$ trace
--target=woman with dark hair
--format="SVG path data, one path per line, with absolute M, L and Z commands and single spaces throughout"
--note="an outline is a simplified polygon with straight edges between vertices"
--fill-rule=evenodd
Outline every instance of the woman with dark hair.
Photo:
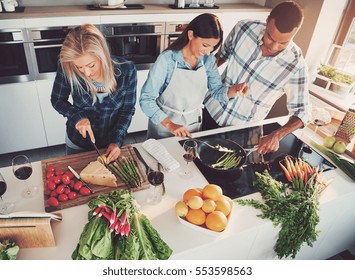
M 191 136 L 191 132 L 201 131 L 203 101 L 208 90 L 216 100 L 221 103 L 227 103 L 229 99 L 237 95 L 244 95 L 239 92 L 241 86 L 233 86 L 229 88 L 222 85 L 221 78 L 216 65 L 214 56 L 212 53 L 217 50 L 223 40 L 223 31 L 217 16 L 207 13 L 198 16 L 191 21 L 176 41 L 167 48 L 164 52 L 160 54 L 155 63 L 150 70 L 148 77 L 142 88 L 140 99 L 140 105 L 143 111 L 149 117 L 148 132 L 148 138 L 153 138 L 158 139 L 173 136 L 177 136 L 182 137 Z

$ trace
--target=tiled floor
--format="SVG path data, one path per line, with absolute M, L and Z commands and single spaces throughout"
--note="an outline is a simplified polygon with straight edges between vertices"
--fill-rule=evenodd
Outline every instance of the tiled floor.
M 28 156 L 32 161 L 37 161 L 50 158 L 63 156 L 66 155 L 65 145 L 57 145 L 59 146 L 45 147 L 47 148 L 36 149 L 24 151 L 5 154 L 0 154 L 0 167 L 11 166 L 11 161 L 13 157 L 19 154 L 24 154 Z M 143 132 L 139 132 L 128 134 L 124 142 L 124 145 L 143 142 L 146 140 L 146 131 L 141 131 Z M 344 251 L 328 259 L 331 260 L 355 260 L 355 256 L 348 251 Z

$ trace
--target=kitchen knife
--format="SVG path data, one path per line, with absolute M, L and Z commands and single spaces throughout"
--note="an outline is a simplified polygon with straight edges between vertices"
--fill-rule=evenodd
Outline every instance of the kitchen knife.
M 78 180 L 80 180 L 83 184 L 85 186 L 92 192 L 90 193 L 94 193 L 94 192 L 89 185 L 89 184 L 82 180 L 79 174 L 70 166 L 68 166 L 68 168 Z
M 148 171 L 149 167 L 147 163 L 145 161 L 140 153 L 136 147 L 133 147 L 133 149 L 139 160 L 142 162 L 146 169 L 146 174 Z
M 107 164 L 106 163 L 105 157 L 103 157 L 103 156 L 99 150 L 94 142 L 90 140 L 90 141 L 92 145 L 101 159 L 106 168 L 108 168 Z

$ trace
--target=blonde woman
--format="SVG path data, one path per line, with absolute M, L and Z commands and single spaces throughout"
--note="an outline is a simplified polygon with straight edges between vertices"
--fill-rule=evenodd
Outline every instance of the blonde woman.
M 107 43 L 103 35 L 94 25 L 84 24 L 70 31 L 63 43 L 59 57 L 59 65 L 52 91 L 51 102 L 54 108 L 67 119 L 66 128 L 66 145 L 68 154 L 76 153 L 93 149 L 90 141 L 95 142 L 98 148 L 107 147 L 106 154 L 109 162 L 117 159 L 133 115 L 135 111 L 137 76 L 136 68 L 133 63 L 119 57 L 111 56 Z M 68 102 L 70 94 L 73 102 Z

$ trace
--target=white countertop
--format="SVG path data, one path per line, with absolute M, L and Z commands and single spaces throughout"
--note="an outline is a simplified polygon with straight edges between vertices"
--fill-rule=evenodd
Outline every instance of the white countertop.
M 265 220 L 255 217 L 259 212 L 253 208 L 239 205 L 235 202 L 227 229 L 217 237 L 201 233 L 180 223 L 176 217 L 174 208 L 177 201 L 181 199 L 185 190 L 194 187 L 203 187 L 208 183 L 195 165 L 191 162 L 190 167 L 194 175 L 191 179 L 183 179 L 179 177 L 177 170 L 165 174 L 166 193 L 160 203 L 154 206 L 143 204 L 144 200 L 149 190 L 139 191 L 134 193 L 137 200 L 141 205 L 141 211 L 148 217 L 163 239 L 174 250 L 170 259 L 276 259 L 273 248 L 278 232 L 269 220 Z M 323 192 L 320 199 L 321 206 L 320 213 L 321 221 L 319 225 L 321 233 L 313 248 L 305 246 L 296 257 L 302 259 L 322 259 L 332 256 L 345 249 L 355 238 L 355 184 L 338 169 L 327 172 L 323 175 L 335 179 L 332 185 Z M 18 259 L 29 259 L 33 260 L 44 259 L 62 260 L 69 259 L 76 246 L 83 228 L 87 221 L 88 205 L 81 205 L 60 211 L 63 217 L 63 221 L 52 225 L 57 246 L 49 248 L 35 248 L 21 249 L 18 255 Z M 3 197 L 5 201 L 16 201 L 17 206 L 16 211 L 32 210 L 37 211 L 44 211 L 44 199 L 42 193 L 31 199 L 21 199 L 20 194 L 24 186 L 24 182 L 17 180 L 12 173 L 11 166 L 0 169 L 8 184 L 8 191 Z M 174 137 L 160 140 L 163 144 L 180 163 L 183 168 L 184 163 L 179 139 Z M 30 184 L 34 184 L 43 189 L 41 162 L 34 162 L 33 167 L 33 174 L 28 180 Z M 193 134 L 197 137 L 217 132 L 236 130 L 233 126 L 206 132 L 208 131 Z M 140 144 L 135 144 L 148 163 L 152 159 L 142 148 Z M 306 129 L 297 131 L 295 135 L 306 141 Z M 284 117 L 262 122 L 270 123 L 276 120 L 282 124 L 288 119 Z M 337 223 L 345 226 L 340 233 L 332 227 Z M 260 192 L 248 196 L 248 198 L 260 198 Z

